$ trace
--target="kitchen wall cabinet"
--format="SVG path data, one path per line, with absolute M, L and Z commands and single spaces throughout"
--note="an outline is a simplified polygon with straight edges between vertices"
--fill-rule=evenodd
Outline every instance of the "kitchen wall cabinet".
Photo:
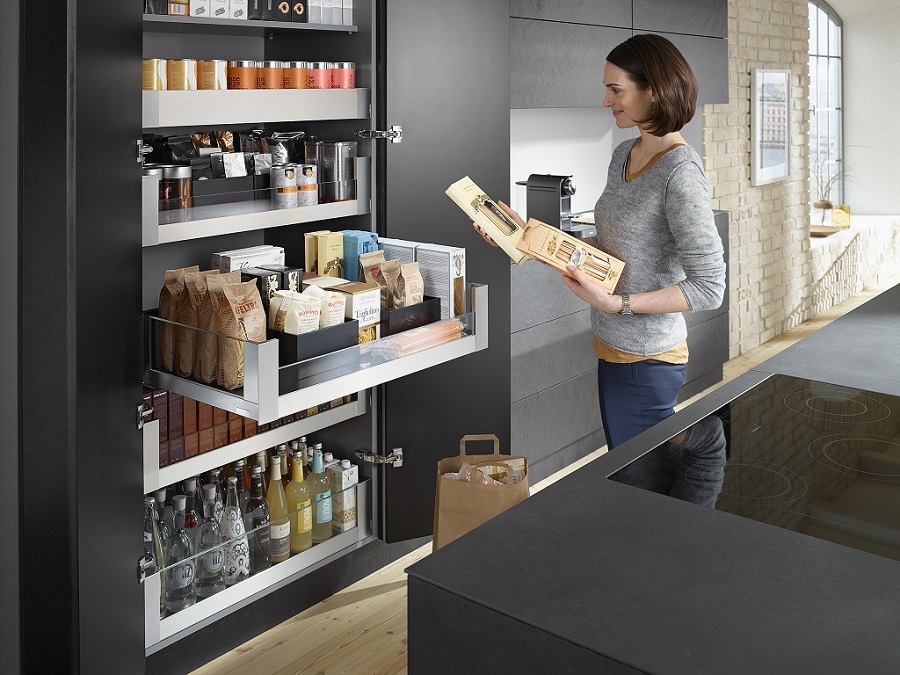
M 345 454 L 363 448 L 385 456 L 398 446 L 404 449 L 404 467 L 363 465 L 367 525 L 316 557 L 257 585 L 216 613 L 171 622 L 145 643 L 145 591 L 137 581 L 136 564 L 141 552 L 141 496 L 147 488 L 195 466 L 147 477 L 143 459 L 151 452 L 135 422 L 146 366 L 142 312 L 154 308 L 165 269 L 196 263 L 206 266 L 210 251 L 262 243 L 284 245 L 291 263 L 301 256 L 303 233 L 312 229 L 368 228 L 386 236 L 466 246 L 468 279 L 499 293 L 482 316 L 503 335 L 509 331 L 509 272 L 442 192 L 451 182 L 477 169 L 484 189 L 501 196 L 508 182 L 508 10 L 470 3 L 424 8 L 408 0 L 355 2 L 356 26 L 336 28 L 194 20 L 184 24 L 141 16 L 140 3 L 80 4 L 75 14 L 49 17 L 34 5 L 21 5 L 22 76 L 40 78 L 46 87 L 21 89 L 17 111 L 22 130 L 48 144 L 39 161 L 25 161 L 15 169 L 24 207 L 18 215 L 21 257 L 14 264 L 20 278 L 41 280 L 28 294 L 53 312 L 23 312 L 17 344 L 2 343 L 16 354 L 20 372 L 28 372 L 19 393 L 21 502 L 18 512 L 22 565 L 15 587 L 22 600 L 21 663 L 23 672 L 149 673 L 187 671 L 333 593 L 423 543 L 405 539 L 430 535 L 430 512 L 436 459 L 456 451 L 461 435 L 489 430 L 509 446 L 509 354 L 506 340 L 409 369 L 398 382 L 390 375 L 334 385 L 359 391 L 356 401 L 310 423 L 318 441 Z M 325 138 L 351 138 L 357 129 L 405 128 L 402 144 L 360 140 L 360 179 L 368 182 L 352 210 L 318 214 L 322 219 L 270 222 L 260 217 L 193 220 L 181 233 L 142 220 L 142 180 L 133 156 L 134 143 L 148 128 L 163 134 L 225 124 L 235 130 L 253 128 L 267 120 L 281 130 L 301 128 Z M 228 107 L 227 117 L 217 117 L 218 101 L 185 117 L 155 95 L 143 97 L 139 87 L 142 57 L 355 60 L 359 90 L 349 94 L 349 105 L 304 101 L 286 104 L 254 100 L 277 114 Z M 470 63 L 474 58 L 489 81 L 504 83 L 479 96 L 473 110 L 470 79 L 455 63 Z M 153 116 L 142 114 L 142 98 L 156 99 Z M 278 433 L 252 441 L 269 448 Z M 48 185 L 47 161 L 60 175 Z M 47 633 L 54 634 L 54 650 L 46 650 Z M 464 32 L 472 38 L 463 45 L 455 37 Z
M 510 0 L 509 6 L 510 16 L 514 18 L 527 18 L 599 26 L 622 27 L 630 28 L 632 24 L 632 0 L 606 0 L 600 3 L 593 0 Z
M 633 0 L 633 26 L 636 32 L 662 32 L 704 36 L 724 39 L 728 37 L 728 3 L 721 0 Z
M 604 93 L 602 74 L 606 56 L 610 50 L 633 34 L 651 32 L 664 34 L 685 54 L 700 82 L 699 103 L 728 102 L 727 23 L 727 0 L 704 0 L 698 4 L 685 1 L 671 3 L 664 0 L 636 0 L 626 3 L 616 0 L 592 3 L 533 2 L 523 1 L 510 3 L 511 55 L 511 108 L 567 108 L 602 105 Z

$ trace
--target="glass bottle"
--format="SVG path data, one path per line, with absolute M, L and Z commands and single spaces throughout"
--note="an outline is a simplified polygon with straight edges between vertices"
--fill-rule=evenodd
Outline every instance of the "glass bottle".
M 280 468 L 282 485 L 285 490 L 290 482 L 290 472 L 288 466 L 288 454 L 286 445 L 282 445 L 279 450 L 278 456 L 280 460 Z
M 188 478 L 182 481 L 182 487 L 183 493 L 186 498 L 185 507 L 185 528 L 191 537 L 193 542 L 196 542 L 196 528 L 198 527 L 200 519 L 196 507 L 196 478 Z
M 216 489 L 216 495 L 214 507 L 214 515 L 217 523 L 220 523 L 223 510 L 224 510 L 225 492 L 223 480 L 223 469 L 219 467 L 210 470 L 208 476 L 208 483 L 214 485 Z
M 172 532 L 172 529 L 167 520 L 165 511 L 166 489 L 162 488 L 154 492 L 156 514 L 157 526 L 162 543 L 164 547 Z
M 195 569 L 194 549 L 192 541 L 185 528 L 185 510 L 186 496 L 177 494 L 173 499 L 173 506 L 175 529 L 167 544 L 166 550 L 165 589 L 165 608 L 168 613 L 174 613 L 194 604 L 196 600 L 194 585 Z
M 226 503 L 223 513 L 221 525 L 221 531 L 222 539 L 226 542 L 224 546 L 225 580 L 227 586 L 232 586 L 249 576 L 249 549 L 247 537 L 245 532 L 243 515 L 240 509 L 237 488 L 238 480 L 236 476 L 228 477 L 226 496 Z
M 270 567 L 271 563 L 269 522 L 270 524 L 269 504 L 263 496 L 261 477 L 261 467 L 254 464 L 251 468 L 251 492 L 244 518 L 250 550 L 250 576 Z
M 285 495 L 290 515 L 290 551 L 292 555 L 308 549 L 312 546 L 312 511 L 308 486 L 304 479 L 302 455 L 298 453 L 294 457 L 291 467 L 292 471 L 292 478 L 285 491 Z
M 282 562 L 290 557 L 290 522 L 285 494 L 281 480 L 281 463 L 273 461 L 271 465 L 271 473 L 267 495 L 271 517 L 270 534 L 271 559 L 273 564 Z
M 250 497 L 249 486 L 249 470 L 246 465 L 246 460 L 240 459 L 233 463 L 234 476 L 237 480 L 236 487 L 238 495 L 238 502 L 242 514 L 246 512 L 246 504 Z
M 264 495 L 267 494 L 268 488 L 268 466 L 266 450 L 261 450 L 254 455 L 254 464 L 261 468 L 262 489 Z
M 149 556 L 153 561 L 152 566 L 145 567 L 145 575 L 157 574 L 163 566 L 165 561 L 163 545 L 159 532 L 155 505 L 156 501 L 154 497 L 147 495 L 144 500 L 144 551 L 145 557 Z M 160 612 L 161 617 L 165 612 L 165 596 L 163 591 L 161 575 Z
M 224 553 L 220 528 L 216 518 L 215 510 L 216 506 L 216 485 L 206 483 L 203 487 L 203 515 L 197 530 L 197 550 L 198 554 L 195 584 L 196 594 L 198 600 L 209 597 L 225 589 L 224 564 Z
M 329 483 L 323 468 L 323 461 L 321 444 L 316 444 L 314 450 L 312 471 L 307 480 L 314 509 L 313 516 L 312 539 L 314 544 L 324 541 L 331 537 L 332 531 L 332 501 Z

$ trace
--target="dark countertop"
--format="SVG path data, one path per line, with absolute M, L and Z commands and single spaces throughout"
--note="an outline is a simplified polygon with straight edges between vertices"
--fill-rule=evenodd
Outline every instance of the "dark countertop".
M 417 593 L 427 591 L 431 598 L 452 598 L 456 612 L 465 604 L 498 622 L 528 629 L 521 635 L 547 635 L 578 653 L 599 654 L 623 672 L 682 673 L 897 672 L 900 667 L 900 562 L 733 515 L 704 508 L 607 480 L 611 473 L 702 418 L 775 372 L 900 396 L 900 286 L 896 286 L 623 445 L 536 494 L 518 506 L 410 567 L 410 673 L 423 663 L 416 640 L 429 640 L 415 630 Z M 465 612 L 453 619 L 463 626 Z M 559 671 L 580 672 L 572 665 Z

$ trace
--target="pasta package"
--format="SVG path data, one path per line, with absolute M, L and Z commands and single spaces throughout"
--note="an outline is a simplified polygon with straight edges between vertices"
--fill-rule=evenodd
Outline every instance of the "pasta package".
M 219 330 L 218 343 L 218 383 L 225 388 L 231 390 L 241 387 L 243 383 L 244 366 L 243 359 L 243 341 L 262 342 L 266 340 L 266 318 L 256 281 L 247 282 L 225 285 L 222 289 L 225 302 L 219 304 L 218 311 Z

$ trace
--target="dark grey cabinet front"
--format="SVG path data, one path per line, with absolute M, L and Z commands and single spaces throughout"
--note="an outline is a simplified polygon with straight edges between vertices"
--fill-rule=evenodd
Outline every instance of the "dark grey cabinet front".
M 658 33 L 672 42 L 683 54 L 692 68 L 699 83 L 698 105 L 714 103 L 727 103 L 729 99 L 728 62 L 728 41 L 724 39 L 672 33 Z M 635 29 L 635 34 L 648 32 Z
M 727 38 L 728 30 L 728 0 L 633 0 L 633 26 L 636 32 L 670 32 L 721 38 Z
M 509 7 L 510 16 L 514 18 L 526 18 L 573 23 L 630 28 L 632 24 L 632 0 L 607 0 L 600 2 L 593 0 L 510 0 Z
M 606 56 L 611 49 L 631 35 L 631 29 L 592 26 L 513 18 L 510 23 L 511 77 L 510 108 L 563 108 L 600 106 L 604 95 L 603 72 Z

